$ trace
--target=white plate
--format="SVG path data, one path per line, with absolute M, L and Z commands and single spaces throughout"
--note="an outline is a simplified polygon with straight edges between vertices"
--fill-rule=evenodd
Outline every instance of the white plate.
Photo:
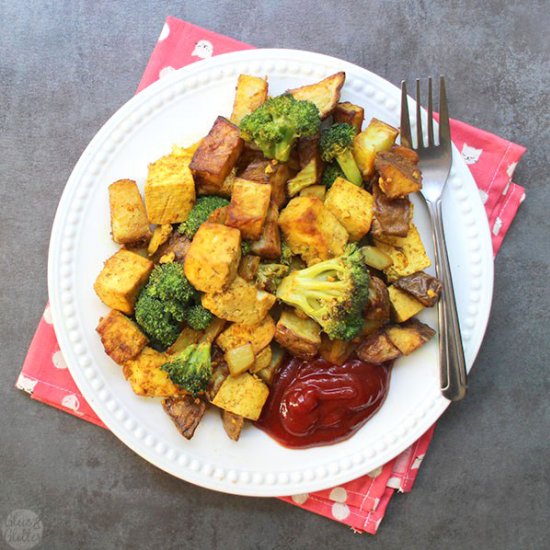
M 208 132 L 217 114 L 230 115 L 237 74 L 269 75 L 270 94 L 318 80 L 342 69 L 347 75 L 342 98 L 364 106 L 367 121 L 373 116 L 398 126 L 400 90 L 383 79 L 355 65 L 333 58 L 308 52 L 288 50 L 256 50 L 223 55 L 185 67 L 147 88 L 122 107 L 101 129 L 88 146 L 72 172 L 60 202 L 53 227 L 49 256 L 49 292 L 56 335 L 71 372 L 80 390 L 103 422 L 128 446 L 151 463 L 180 478 L 214 490 L 245 495 L 272 496 L 295 494 L 318 490 L 346 482 L 375 469 L 407 448 L 434 423 L 449 404 L 439 393 L 436 339 L 409 357 L 396 361 L 389 393 L 381 410 L 353 437 L 335 445 L 303 450 L 287 450 L 250 425 L 246 428 L 237 444 L 227 438 L 216 410 L 206 415 L 191 441 L 186 441 L 177 431 L 157 400 L 137 397 L 123 377 L 120 368 L 106 356 L 95 330 L 99 317 L 108 311 L 93 292 L 93 283 L 105 259 L 118 250 L 110 237 L 107 185 L 120 178 L 132 178 L 143 187 L 148 163 L 171 151 L 172 144 L 187 145 Z M 444 204 L 445 221 L 467 362 L 470 368 L 479 349 L 489 316 L 493 279 L 492 249 L 485 213 L 471 174 L 455 148 L 451 174 Z M 415 202 L 415 221 L 432 256 L 428 216 L 420 203 Z M 435 328 L 437 323 L 435 309 L 423 313 L 421 318 Z

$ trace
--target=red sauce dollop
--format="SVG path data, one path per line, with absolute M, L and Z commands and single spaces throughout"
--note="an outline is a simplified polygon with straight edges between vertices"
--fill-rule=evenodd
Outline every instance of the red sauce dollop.
M 391 363 L 382 366 L 369 363 L 354 358 L 339 366 L 319 358 L 305 360 L 290 356 L 280 368 L 273 383 L 268 400 L 256 425 L 281 444 L 290 448 L 304 448 L 335 443 L 351 436 L 380 408 L 388 391 L 391 368 Z

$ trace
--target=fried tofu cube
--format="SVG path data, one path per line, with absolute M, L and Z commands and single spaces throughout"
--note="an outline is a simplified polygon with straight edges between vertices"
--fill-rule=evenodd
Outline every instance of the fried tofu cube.
M 318 107 L 322 120 L 331 114 L 340 99 L 340 93 L 345 81 L 345 72 L 338 72 L 314 84 L 303 86 L 288 91 L 298 100 L 307 100 L 312 102 Z
M 280 257 L 281 253 L 281 247 L 280 232 L 278 224 L 278 220 L 279 214 L 278 209 L 274 202 L 272 201 L 268 210 L 265 223 L 263 229 L 262 234 L 258 240 L 252 242 L 251 247 L 251 251 L 258 256 L 268 259 L 276 259 Z
M 261 236 L 270 202 L 271 190 L 270 186 L 238 178 L 234 182 L 231 198 L 231 201 L 227 212 L 226 225 L 232 227 L 239 229 L 243 238 L 253 240 L 258 240 Z
M 96 330 L 101 338 L 106 354 L 110 356 L 117 364 L 121 365 L 138 355 L 148 342 L 148 338 L 144 335 L 136 324 L 129 318 L 113 308 L 106 317 L 101 318 Z
M 287 163 L 274 163 L 261 157 L 253 159 L 239 175 L 240 178 L 259 183 L 271 185 L 271 198 L 279 209 L 286 201 L 286 183 L 290 175 L 290 170 Z
M 239 125 L 243 117 L 251 113 L 259 107 L 266 101 L 268 92 L 268 86 L 267 79 L 249 75 L 241 74 L 238 78 L 232 114 L 230 119 L 232 123 Z
M 388 337 L 392 344 L 405 356 L 410 354 L 422 346 L 434 336 L 435 332 L 432 328 L 416 319 L 411 319 L 405 323 L 389 327 L 385 329 Z
M 153 262 L 137 254 L 122 248 L 106 261 L 94 284 L 94 290 L 103 303 L 130 316 L 133 312 L 138 293 L 147 281 L 154 266 Z
M 321 345 L 321 328 L 313 319 L 299 317 L 294 310 L 288 309 L 283 311 L 276 326 L 275 341 L 294 355 L 301 357 L 313 357 L 318 353 Z
M 212 401 L 214 405 L 229 412 L 251 420 L 258 420 L 269 394 L 269 389 L 261 379 L 246 372 L 237 376 L 230 376 L 225 379 Z
M 241 235 L 238 230 L 224 225 L 208 222 L 204 222 L 199 228 L 192 241 L 184 261 L 184 267 L 185 275 L 194 287 L 199 291 L 213 293 L 228 288 L 236 276 L 241 256 Z
M 203 306 L 214 314 L 215 316 L 225 320 L 246 325 L 256 325 L 262 321 L 276 301 L 276 296 L 258 289 L 255 285 L 237 276 L 226 290 L 210 294 L 204 294 L 201 300 Z
M 148 240 L 151 236 L 149 223 L 141 195 L 135 181 L 124 179 L 112 183 L 109 187 L 109 196 L 111 220 L 111 231 L 113 240 L 117 243 L 122 244 L 133 243 Z
M 224 352 L 248 343 L 252 345 L 253 353 L 257 354 L 269 345 L 273 338 L 275 333 L 275 323 L 270 315 L 266 315 L 258 324 L 252 325 L 245 325 L 237 323 L 232 324 L 218 336 L 216 343 Z
M 395 321 L 400 323 L 406 321 L 424 309 L 423 305 L 409 294 L 393 285 L 388 286 L 389 299 L 391 303 L 392 315 Z
M 300 192 L 300 196 L 309 197 L 315 197 L 322 201 L 324 201 L 326 197 L 326 190 L 327 192 L 326 186 L 322 185 L 313 185 L 308 187 L 307 187 Z
M 153 224 L 171 224 L 185 221 L 195 202 L 195 184 L 190 170 L 188 157 L 182 156 L 172 153 L 149 165 L 148 174 L 145 185 L 145 203 L 149 222 Z
M 334 123 L 345 123 L 355 127 L 358 133 L 362 131 L 361 130 L 364 118 L 364 109 L 361 107 L 348 102 L 342 102 L 337 104 L 333 114 Z
M 391 151 L 386 151 L 377 154 L 375 161 L 375 168 L 379 172 L 380 176 L 378 181 L 380 188 L 388 198 L 393 199 L 403 197 L 410 193 L 419 191 L 422 187 L 422 176 L 418 166 L 399 154 Z
M 384 272 L 391 283 L 399 278 L 406 276 L 425 269 L 432 264 L 427 254 L 415 224 L 412 224 L 406 237 L 402 237 L 383 235 L 374 238 L 374 242 L 377 247 L 391 258 L 393 263 Z
M 300 254 L 306 263 L 310 265 L 343 254 L 344 248 L 348 241 L 348 233 L 335 216 L 318 198 L 298 196 L 291 200 L 279 216 L 279 225 L 288 244 L 294 254 Z
M 349 234 L 350 241 L 357 241 L 367 234 L 370 229 L 373 217 L 374 200 L 371 194 L 367 191 L 339 176 L 328 191 L 324 203 L 325 207 L 329 209 L 336 217 Z
M 149 347 L 145 347 L 137 357 L 128 361 L 124 364 L 123 371 L 124 376 L 130 383 L 133 390 L 137 395 L 149 397 L 170 397 L 185 394 L 185 391 L 178 388 L 170 379 L 168 375 L 165 371 L 161 370 L 161 366 L 169 361 L 169 356 L 159 352 Z
M 353 146 L 353 154 L 364 179 L 368 179 L 374 174 L 375 168 L 375 159 L 378 153 L 382 151 L 388 151 L 394 143 L 399 131 L 395 128 L 373 117 L 366 129 L 355 136 Z
M 194 154 L 190 164 L 190 168 L 196 180 L 198 193 L 203 194 L 216 193 L 235 165 L 243 147 L 243 141 L 238 127 L 223 117 L 219 116 L 214 123 L 208 135 L 204 138 Z

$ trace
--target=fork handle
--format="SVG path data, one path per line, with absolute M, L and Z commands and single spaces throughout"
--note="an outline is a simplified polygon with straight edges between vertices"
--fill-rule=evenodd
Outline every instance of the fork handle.
M 464 354 L 457 311 L 450 267 L 447 253 L 442 216 L 442 204 L 439 200 L 434 203 L 428 202 L 433 224 L 433 229 L 436 271 L 438 278 L 443 282 L 443 288 L 438 308 L 440 340 L 439 344 L 441 392 L 448 400 L 457 401 L 465 398 L 467 387 L 467 378 Z

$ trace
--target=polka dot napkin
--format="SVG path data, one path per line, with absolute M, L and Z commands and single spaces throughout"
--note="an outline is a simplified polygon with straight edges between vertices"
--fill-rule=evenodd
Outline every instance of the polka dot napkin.
M 281 497 L 287 502 L 345 524 L 357 532 L 376 533 L 394 491 L 407 492 L 411 490 L 434 431 L 433 427 L 414 444 L 400 455 L 375 471 L 341 486 L 314 493 Z M 520 204 L 525 199 L 524 189 L 511 181 L 514 170 L 525 149 L 501 138 L 457 121 L 452 121 L 451 125 L 453 141 L 461 152 L 475 179 L 486 210 L 492 234 L 494 254 L 496 254 Z M 72 379 L 57 343 L 48 305 L 39 324 L 16 384 L 18 388 L 30 394 L 32 398 L 53 406 L 101 426 L 105 427 L 81 394 Z M 158 79 L 183 66 L 218 54 L 253 48 L 246 44 L 201 28 L 170 16 L 166 21 L 138 88 L 138 92 Z

